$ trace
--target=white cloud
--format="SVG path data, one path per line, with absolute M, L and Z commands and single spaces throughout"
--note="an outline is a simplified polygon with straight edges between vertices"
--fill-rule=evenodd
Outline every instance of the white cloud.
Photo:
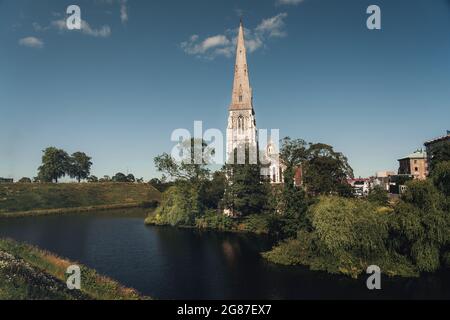
M 305 1 L 303 0 L 277 0 L 276 4 L 281 5 L 297 5 Z
M 92 28 L 89 24 L 89 23 L 84 20 L 82 20 L 81 25 L 81 32 L 87 35 L 95 37 L 100 37 L 105 38 L 110 36 L 111 34 L 111 28 L 107 25 L 102 26 L 98 29 Z M 51 26 L 61 31 L 65 31 L 67 30 L 66 21 L 62 19 L 58 20 L 56 20 L 51 22 Z
M 121 0 L 120 3 L 120 18 L 122 22 L 122 23 L 126 23 L 128 20 L 128 15 L 127 0 Z
M 213 59 L 218 56 L 232 57 L 235 49 L 237 38 L 237 29 L 232 30 L 228 30 L 223 34 L 212 36 L 201 40 L 198 35 L 193 35 L 186 41 L 181 43 L 181 47 L 187 54 L 208 59 Z M 264 46 L 268 38 L 277 37 L 282 37 L 286 36 L 284 19 L 287 17 L 287 13 L 281 13 L 273 17 L 265 19 L 254 29 L 245 29 L 246 46 L 247 50 L 251 53 Z
M 44 46 L 44 42 L 40 39 L 35 37 L 29 36 L 31 37 L 26 37 L 19 40 L 19 44 L 23 46 L 34 48 L 43 48 Z
M 256 31 L 260 33 L 267 33 L 269 37 L 282 37 L 286 35 L 285 31 L 283 30 L 285 25 L 284 20 L 287 16 L 287 13 L 281 13 L 273 17 L 266 19 L 265 19 L 257 26 Z
M 212 53 L 219 55 L 228 55 L 228 48 L 231 42 L 225 35 L 220 35 L 212 36 L 207 38 L 202 41 L 199 41 L 199 35 L 192 35 L 188 41 L 181 43 L 181 47 L 183 48 L 185 52 L 191 55 L 201 55 L 205 54 L 209 55 Z

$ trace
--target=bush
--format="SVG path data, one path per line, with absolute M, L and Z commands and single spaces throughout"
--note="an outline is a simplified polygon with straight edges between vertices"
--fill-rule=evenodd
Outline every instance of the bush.
M 448 197 L 450 196 L 450 161 L 446 161 L 437 164 L 432 174 L 432 179 L 434 184 L 438 190 Z
M 195 227 L 202 229 L 214 229 L 222 231 L 232 231 L 235 227 L 234 221 L 229 217 L 212 211 L 199 218 L 195 219 Z
M 450 215 L 443 210 L 444 206 L 444 197 L 434 186 L 430 181 L 412 181 L 407 184 L 407 190 L 403 197 L 403 201 L 398 204 L 392 217 L 391 222 L 392 243 L 395 249 L 404 254 L 415 264 L 420 271 L 431 272 L 437 270 L 440 266 L 440 257 L 444 254 L 443 250 L 450 240 Z
M 253 214 L 243 218 L 241 222 L 238 227 L 240 231 L 250 232 L 258 234 L 269 234 L 271 230 L 272 220 L 273 222 L 274 217 L 270 215 L 266 214 Z
M 368 202 L 363 200 L 353 200 L 334 197 L 324 197 L 317 205 L 313 206 L 310 216 L 311 222 L 321 244 L 328 250 L 334 254 L 339 256 L 348 253 L 362 258 L 369 259 L 385 251 L 384 242 L 388 235 L 388 231 L 386 215 L 379 214 L 376 207 Z
M 381 187 L 382 186 L 375 186 L 369 193 L 367 200 L 375 204 L 377 204 L 381 206 L 385 206 L 389 204 L 389 201 L 388 192 Z
M 355 277 L 364 272 L 369 265 L 379 265 L 386 274 L 392 275 L 413 276 L 417 275 L 416 268 L 406 259 L 389 248 L 386 244 L 389 236 L 389 222 L 392 212 L 384 210 L 380 211 L 378 206 L 365 200 L 350 199 L 335 197 L 320 197 L 320 201 L 311 207 L 308 213 L 308 217 L 312 227 L 311 231 L 300 230 L 295 238 L 281 242 L 270 251 L 263 254 L 269 261 L 285 264 L 302 264 L 307 265 L 314 270 L 322 270 L 331 273 L 339 273 Z
M 175 186 L 170 187 L 167 191 L 163 193 L 161 204 L 157 209 L 154 215 L 150 216 L 145 220 L 147 224 L 169 225 L 176 226 L 180 225 L 189 226 L 193 226 L 195 222 L 195 217 L 199 215 L 199 209 L 198 192 L 187 184 L 178 184 Z

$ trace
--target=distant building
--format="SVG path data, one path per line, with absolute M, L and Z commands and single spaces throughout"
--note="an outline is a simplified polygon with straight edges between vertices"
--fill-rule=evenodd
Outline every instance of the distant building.
M 371 178 L 371 187 L 373 188 L 377 186 L 379 186 L 385 190 L 388 191 L 390 190 L 390 178 L 391 176 L 395 176 L 397 174 L 393 171 L 380 171 L 375 174 L 375 176 Z
M 409 181 L 414 179 L 414 175 L 404 174 L 397 174 L 399 175 L 394 175 L 389 177 L 389 193 L 394 194 L 402 194 L 405 192 L 406 188 L 406 183 Z
M 436 138 L 433 139 L 424 143 L 426 150 L 428 158 L 428 164 L 430 165 L 433 161 L 432 157 L 436 149 L 442 146 L 446 143 L 450 143 L 450 131 L 447 130 L 447 134 L 443 136 Z
M 12 183 L 15 181 L 11 178 L 1 178 L 0 176 L 0 183 Z
M 419 150 L 403 158 L 398 160 L 400 164 L 398 174 L 401 175 L 411 175 L 414 179 L 423 180 L 428 176 L 428 166 L 427 153 L 421 150 Z
M 356 196 L 360 197 L 364 197 L 368 195 L 370 191 L 371 187 L 371 183 L 370 179 L 366 178 L 357 178 L 355 179 L 348 179 L 347 181 L 349 185 L 353 188 L 353 194 Z

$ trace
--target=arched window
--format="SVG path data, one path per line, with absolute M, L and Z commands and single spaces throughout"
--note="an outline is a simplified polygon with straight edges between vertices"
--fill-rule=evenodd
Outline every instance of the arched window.
M 238 121 L 238 131 L 239 133 L 243 133 L 244 129 L 244 118 L 241 116 L 239 116 Z

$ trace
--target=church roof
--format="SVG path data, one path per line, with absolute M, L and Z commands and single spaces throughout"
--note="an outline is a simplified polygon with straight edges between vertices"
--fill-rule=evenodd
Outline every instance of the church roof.
M 234 77 L 232 96 L 232 102 L 231 100 L 230 110 L 244 110 L 253 109 L 252 101 L 253 99 L 252 94 L 252 90 L 250 86 L 249 76 L 245 44 L 244 29 L 243 24 L 241 19 L 238 35 L 236 53 L 236 59 Z

